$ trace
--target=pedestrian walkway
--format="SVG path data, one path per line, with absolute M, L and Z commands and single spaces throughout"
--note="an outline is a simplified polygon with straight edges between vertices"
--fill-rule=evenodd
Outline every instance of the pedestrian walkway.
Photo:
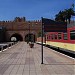
M 46 47 L 44 47 L 44 64 L 41 64 L 41 46 L 37 44 L 34 44 L 34 48 L 30 48 L 28 44 L 25 42 L 20 42 L 16 44 L 10 48 L 9 48 L 3 52 L 0 53 L 0 75 L 75 75 L 75 63 L 74 59 L 71 58 L 66 56 L 54 51 L 53 50 Z

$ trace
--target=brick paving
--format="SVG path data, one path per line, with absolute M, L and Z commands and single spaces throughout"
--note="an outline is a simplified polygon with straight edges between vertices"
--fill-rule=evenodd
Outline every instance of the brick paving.
M 46 47 L 44 47 L 44 64 L 41 64 L 41 46 L 37 44 L 34 44 L 34 48 L 30 48 L 28 44 L 25 42 L 20 42 L 16 44 L 10 48 L 9 48 L 3 52 L 0 52 L 0 75 L 75 75 L 75 60 L 66 56 L 63 55 L 57 52 L 53 51 L 53 50 Z

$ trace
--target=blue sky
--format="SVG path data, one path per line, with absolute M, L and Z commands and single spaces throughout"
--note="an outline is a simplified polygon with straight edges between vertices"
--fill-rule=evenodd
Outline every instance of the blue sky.
M 3 20 L 14 20 L 15 17 L 21 17 L 25 16 L 26 18 L 26 20 L 40 20 L 42 16 L 43 17 L 54 19 L 55 15 L 61 10 L 63 10 L 71 7 L 72 3 L 74 3 L 74 0 L 0 0 L 0 18 L 1 22 Z

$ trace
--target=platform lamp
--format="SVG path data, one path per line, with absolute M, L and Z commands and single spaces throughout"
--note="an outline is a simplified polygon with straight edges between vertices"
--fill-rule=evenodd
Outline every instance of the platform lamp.
M 34 42 L 34 33 L 32 32 L 33 33 L 32 36 L 32 42 Z M 32 22 L 32 29 L 33 31 L 33 26 L 34 26 Z
M 28 38 L 28 42 L 30 42 L 30 21 L 28 22 L 29 28 L 29 33 Z

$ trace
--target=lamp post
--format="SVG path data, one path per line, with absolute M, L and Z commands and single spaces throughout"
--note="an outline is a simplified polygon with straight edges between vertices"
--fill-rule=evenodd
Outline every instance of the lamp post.
M 28 38 L 28 42 L 30 42 L 30 20 L 29 22 L 29 33 Z

